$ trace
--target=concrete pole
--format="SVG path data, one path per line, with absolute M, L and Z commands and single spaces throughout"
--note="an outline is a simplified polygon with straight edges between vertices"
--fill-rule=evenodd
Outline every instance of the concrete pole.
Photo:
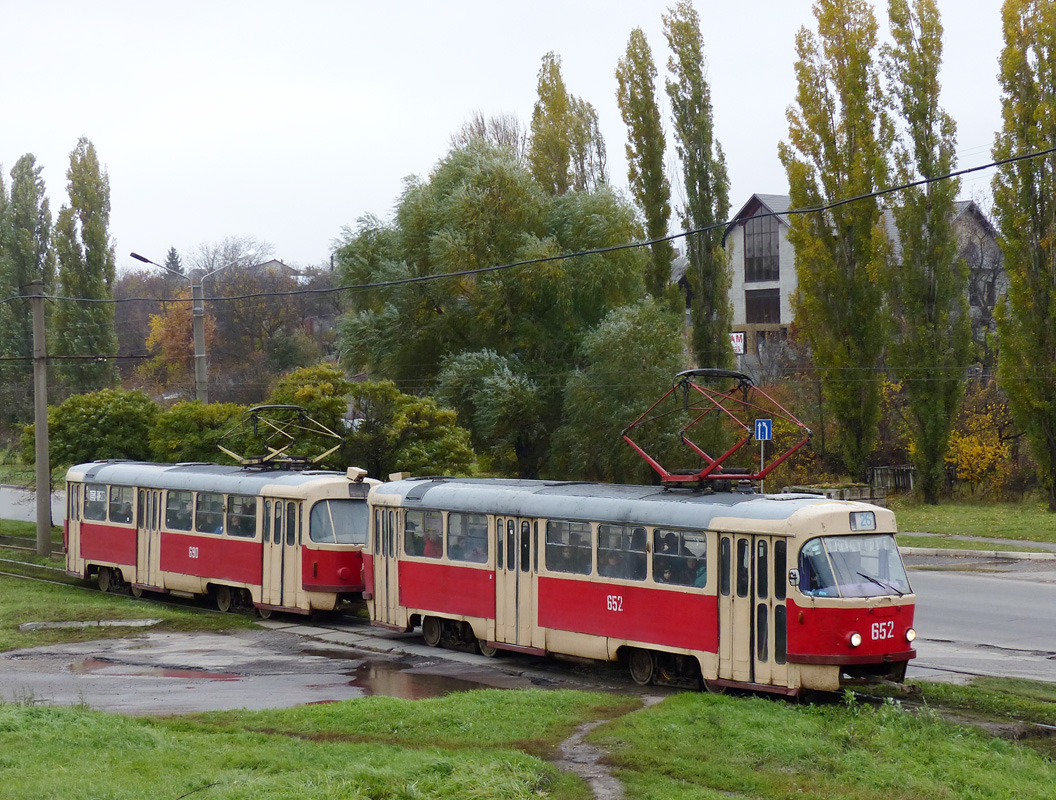
M 47 405 L 47 358 L 45 334 L 43 284 L 40 280 L 29 283 L 30 299 L 33 329 L 34 401 L 36 477 L 36 515 L 37 555 L 48 556 L 51 551 L 51 510 L 50 495 L 51 491 Z
M 192 282 L 193 316 L 192 322 L 193 332 L 195 377 L 196 399 L 204 404 L 209 403 L 208 390 L 208 365 L 205 344 L 204 319 L 204 305 L 203 286 L 201 282 Z

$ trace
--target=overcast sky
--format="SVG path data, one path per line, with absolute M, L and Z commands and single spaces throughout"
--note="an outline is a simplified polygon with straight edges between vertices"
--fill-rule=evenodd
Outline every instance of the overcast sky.
M 167 4 L 110 0 L 0 0 L 6 28 L 0 50 L 0 157 L 6 186 L 15 160 L 31 151 L 42 165 L 54 216 L 66 199 L 66 168 L 79 136 L 91 138 L 109 174 L 118 268 L 141 266 L 127 256 L 132 249 L 160 262 L 171 245 L 182 253 L 236 234 L 271 242 L 276 257 L 295 267 L 326 263 L 340 230 L 368 212 L 389 219 L 407 175 L 426 176 L 448 149 L 450 136 L 474 112 L 515 114 L 526 127 L 531 117 L 542 55 L 557 52 L 568 91 L 592 103 L 599 113 L 612 185 L 626 188 L 625 128 L 615 101 L 615 68 L 634 26 L 645 30 L 658 67 L 662 112 L 670 129 L 662 86 L 668 54 L 660 17 L 671 3 L 658 0 L 430 2 L 187 0 Z M 813 24 L 808 0 L 762 0 L 728 3 L 695 0 L 702 25 L 718 137 L 727 155 L 734 212 L 754 193 L 786 193 L 788 184 L 777 156 L 777 143 L 787 136 L 786 109 L 794 99 L 794 37 L 800 26 Z M 938 0 L 945 28 L 943 103 L 957 122 L 960 166 L 986 163 L 1001 116 L 996 73 L 1001 41 L 999 0 Z M 990 171 L 963 183 L 962 197 L 988 194 Z M 886 31 L 886 2 L 877 5 L 881 28 Z

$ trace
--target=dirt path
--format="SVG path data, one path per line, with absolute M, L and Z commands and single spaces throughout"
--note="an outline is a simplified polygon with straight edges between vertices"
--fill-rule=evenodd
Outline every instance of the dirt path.
M 559 746 L 561 758 L 553 763 L 560 769 L 572 772 L 587 782 L 591 789 L 595 800 L 622 800 L 624 793 L 623 785 L 613 774 L 611 769 L 604 761 L 607 752 L 585 741 L 586 737 L 591 731 L 611 720 L 605 719 L 581 724 L 574 733 Z M 643 696 L 644 707 L 652 706 L 662 701 L 665 697 L 657 696 Z

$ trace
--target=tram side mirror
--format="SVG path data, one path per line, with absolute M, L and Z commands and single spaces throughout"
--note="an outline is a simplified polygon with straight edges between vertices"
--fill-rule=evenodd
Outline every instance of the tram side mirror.
M 791 568 L 788 573 L 788 584 L 794 587 L 798 587 L 800 583 L 800 571 L 796 568 Z

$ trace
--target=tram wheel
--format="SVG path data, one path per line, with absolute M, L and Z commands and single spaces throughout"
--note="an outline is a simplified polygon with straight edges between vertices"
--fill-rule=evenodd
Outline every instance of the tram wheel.
M 426 644 L 432 647 L 439 646 L 441 639 L 443 627 L 442 622 L 439 618 L 431 617 L 425 617 L 422 623 L 422 633 Z
M 701 678 L 701 688 L 705 690 L 708 694 L 722 695 L 727 693 L 727 688 L 721 685 L 716 682 Z
M 143 596 L 144 590 L 140 587 L 133 585 L 130 590 L 133 597 L 137 598 L 141 598 Z
M 215 599 L 218 610 L 225 613 L 231 610 L 233 602 L 233 595 L 230 587 L 224 586 L 217 586 L 215 593 Z
M 100 567 L 97 574 L 97 583 L 99 590 L 105 593 L 111 590 L 111 586 L 112 573 L 110 567 Z
M 489 658 L 497 657 L 499 650 L 498 648 L 487 644 L 486 639 L 477 639 L 477 646 L 481 654 Z
M 656 662 L 653 652 L 646 650 L 636 649 L 631 651 L 628 661 L 629 672 L 633 680 L 640 685 L 649 685 L 654 680 L 656 669 Z
M 257 613 L 261 619 L 269 619 L 272 615 L 272 611 L 273 610 L 261 607 L 257 607 Z

